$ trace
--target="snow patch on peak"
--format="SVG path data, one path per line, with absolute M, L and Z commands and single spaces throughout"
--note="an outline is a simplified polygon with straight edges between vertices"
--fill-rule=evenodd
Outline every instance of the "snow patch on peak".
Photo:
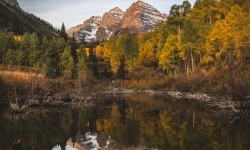
M 99 26 L 94 23 L 87 25 L 85 28 L 78 33 L 78 39 L 82 40 L 80 41 L 84 40 L 86 42 L 92 42 L 96 40 L 96 33 L 98 29 Z

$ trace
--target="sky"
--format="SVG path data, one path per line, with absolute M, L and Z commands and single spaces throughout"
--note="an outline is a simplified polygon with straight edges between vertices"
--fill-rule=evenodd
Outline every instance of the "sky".
M 120 8 L 124 11 L 126 11 L 132 3 L 136 2 L 138 0 L 81 0 L 18 0 L 20 7 L 25 11 L 33 14 L 51 23 L 54 27 L 61 28 L 63 21 L 67 29 L 68 29 L 79 24 L 82 24 L 85 20 L 90 18 L 92 16 L 102 16 L 106 12 L 116 7 Z M 168 13 L 172 5 L 177 4 L 182 4 L 183 0 L 142 0 L 151 5 L 157 9 L 162 13 L 170 14 Z M 196 0 L 188 0 L 193 5 Z

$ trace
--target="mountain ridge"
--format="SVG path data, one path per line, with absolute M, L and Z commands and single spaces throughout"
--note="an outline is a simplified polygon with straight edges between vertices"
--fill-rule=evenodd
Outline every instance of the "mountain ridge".
M 19 5 L 17 1 L 18 0 L 1 0 L 0 3 L 0 32 L 13 32 L 13 33 L 18 35 L 22 35 L 27 32 L 29 33 L 36 32 L 38 35 L 43 36 L 57 36 L 58 32 L 56 28 L 54 28 L 51 24 L 32 14 L 25 12 Z
M 20 8 L 19 3 L 18 4 L 17 0 L 2 0 L 9 4 L 15 7 Z
M 101 18 L 99 24 L 89 21 L 93 16 L 77 26 L 73 27 L 66 31 L 69 36 L 73 38 L 73 34 L 78 41 L 87 42 L 95 42 L 104 40 L 108 39 L 112 36 L 117 35 L 125 28 L 128 28 L 130 33 L 136 33 L 141 34 L 145 33 L 154 29 L 158 23 L 162 22 L 167 21 L 167 15 L 161 13 L 155 8 L 151 5 L 140 0 L 133 3 L 124 13 L 120 8 L 116 7 L 103 14 L 102 18 L 101 16 L 95 16 Z

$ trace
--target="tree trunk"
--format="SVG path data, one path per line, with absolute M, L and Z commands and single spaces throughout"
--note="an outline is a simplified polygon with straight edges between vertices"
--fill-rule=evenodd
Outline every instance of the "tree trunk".
M 210 13 L 209 17 L 211 28 L 213 28 L 213 26 L 211 14 Z
M 193 74 L 194 73 L 195 65 L 194 63 L 193 52 L 191 48 L 191 57 L 192 69 Z

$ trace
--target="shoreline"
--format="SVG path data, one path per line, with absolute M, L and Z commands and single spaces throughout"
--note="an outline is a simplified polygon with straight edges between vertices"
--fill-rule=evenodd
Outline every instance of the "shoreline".
M 243 113 L 248 115 L 250 112 L 250 110 L 249 109 L 243 110 L 241 110 L 241 105 L 247 105 L 250 106 L 250 101 L 242 101 L 245 104 L 241 104 L 241 101 L 237 101 L 233 101 L 230 97 L 222 96 L 211 96 L 208 94 L 201 93 L 197 92 L 198 93 L 184 92 L 175 91 L 159 90 L 136 90 L 123 88 L 117 87 L 109 87 L 108 90 L 103 91 L 102 93 L 107 94 L 122 94 L 141 93 L 145 93 L 155 95 L 169 95 L 175 98 L 180 99 L 187 99 L 191 101 L 195 101 L 195 102 L 204 104 L 206 106 L 213 108 L 217 108 L 222 111 L 231 111 L 236 114 L 238 114 Z

